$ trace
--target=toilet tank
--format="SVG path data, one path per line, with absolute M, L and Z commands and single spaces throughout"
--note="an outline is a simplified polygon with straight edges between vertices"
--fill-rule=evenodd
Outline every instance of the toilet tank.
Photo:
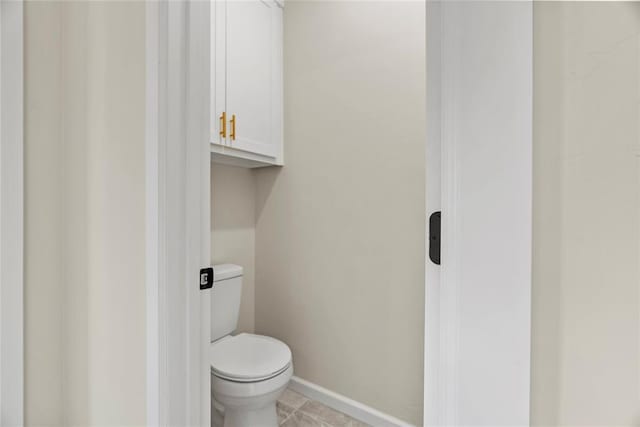
M 211 340 L 212 342 L 230 334 L 237 328 L 241 298 L 242 288 L 242 280 L 243 270 L 241 266 L 230 264 L 222 264 L 213 267 L 214 273 L 214 282 L 211 291 Z

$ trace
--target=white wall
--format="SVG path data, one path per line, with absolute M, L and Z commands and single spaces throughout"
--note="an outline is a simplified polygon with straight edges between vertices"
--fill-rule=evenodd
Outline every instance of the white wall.
M 144 3 L 75 2 L 55 3 L 27 3 L 26 26 L 26 179 L 27 183 L 26 262 L 26 420 L 28 425 L 143 425 L 145 419 L 144 174 Z
M 251 170 L 247 169 L 212 163 L 211 171 L 211 198 L 212 202 L 211 217 L 211 228 L 212 264 L 233 263 L 240 265 L 244 268 L 243 287 L 238 332 L 255 332 L 255 207 L 256 189 L 254 176 Z
M 258 191 L 256 237 L 256 331 L 283 339 L 293 350 L 295 372 L 298 376 L 397 417 L 421 425 L 423 381 L 425 222 L 425 5 L 420 2 L 338 2 L 288 1 L 284 13 L 285 127 L 285 167 L 256 172 Z
M 640 202 L 639 183 L 640 125 L 640 4 L 631 2 L 541 2 L 534 5 L 534 201 L 532 425 L 637 425 L 640 420 L 640 268 Z

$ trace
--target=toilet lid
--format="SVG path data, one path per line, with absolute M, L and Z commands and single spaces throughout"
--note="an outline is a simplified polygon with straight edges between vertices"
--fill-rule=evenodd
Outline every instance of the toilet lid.
M 270 378 L 278 374 L 287 368 L 291 361 L 291 352 L 288 346 L 279 340 L 269 337 L 244 333 L 218 341 L 210 345 L 210 358 L 211 368 L 214 374 L 220 377 L 238 381 L 258 381 Z

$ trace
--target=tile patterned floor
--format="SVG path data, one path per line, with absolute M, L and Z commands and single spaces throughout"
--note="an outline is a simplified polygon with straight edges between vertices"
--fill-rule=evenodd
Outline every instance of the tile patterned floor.
M 330 408 L 318 402 L 309 399 L 291 389 L 287 389 L 278 400 L 277 405 L 278 422 L 281 427 L 369 427 L 368 425 L 352 418 L 347 415 Z

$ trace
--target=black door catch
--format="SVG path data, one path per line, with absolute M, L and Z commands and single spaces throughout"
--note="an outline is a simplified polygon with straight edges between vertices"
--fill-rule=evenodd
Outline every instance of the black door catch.
M 441 241 L 441 213 L 442 212 L 438 211 L 431 214 L 429 220 L 429 257 L 432 262 L 437 265 L 440 265 Z

